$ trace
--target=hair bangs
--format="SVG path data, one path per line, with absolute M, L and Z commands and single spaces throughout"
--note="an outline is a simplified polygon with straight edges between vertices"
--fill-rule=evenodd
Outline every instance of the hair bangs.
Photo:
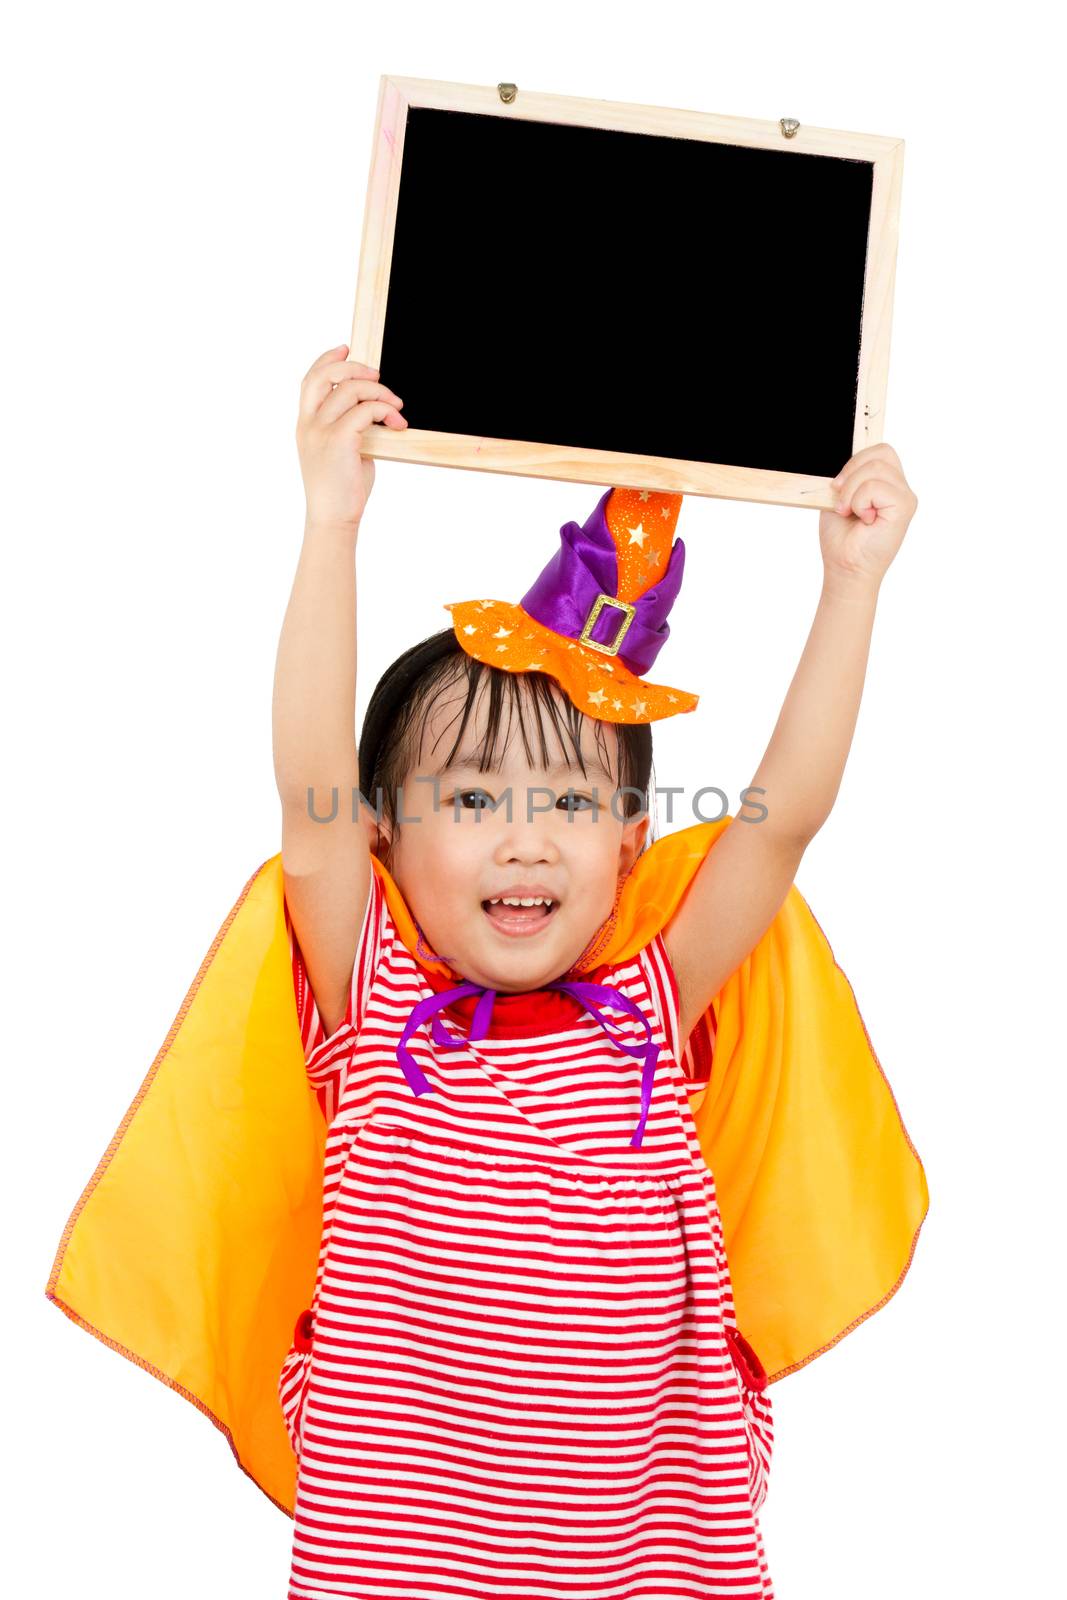
M 574 761 L 585 776 L 588 771 L 582 745 L 583 722 L 592 723 L 595 744 L 607 772 L 617 773 L 617 788 L 624 793 L 623 815 L 628 819 L 647 810 L 653 739 L 648 724 L 610 724 L 579 711 L 552 676 L 539 671 L 515 673 L 482 662 L 465 652 L 450 627 L 407 650 L 383 675 L 372 694 L 359 743 L 360 791 L 394 841 L 398 827 L 398 793 L 405 777 L 424 758 L 428 718 L 436 706 L 455 703 L 455 711 L 434 743 L 437 749 L 454 726 L 457 731 L 440 764 L 441 771 L 452 766 L 463 749 L 465 760 L 476 755 L 478 770 L 493 769 L 502 750 L 507 750 L 517 721 L 527 762 L 547 769 L 558 757 L 552 746 L 555 740 L 564 761 Z M 484 684 L 486 697 L 485 719 L 480 738 L 463 748 Z M 613 758 L 607 735 L 610 726 L 616 729 L 616 752 Z

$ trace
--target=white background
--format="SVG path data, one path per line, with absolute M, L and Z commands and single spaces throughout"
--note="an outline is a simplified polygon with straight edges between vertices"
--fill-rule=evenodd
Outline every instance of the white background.
M 303 495 L 293 435 L 300 378 L 321 351 L 348 341 L 379 74 L 440 78 L 820 125 L 904 138 L 906 150 L 886 432 L 921 500 L 903 549 L 883 586 L 859 726 L 834 813 L 805 856 L 796 882 L 831 941 L 927 1169 L 933 1202 L 912 1269 L 896 1298 L 829 1353 L 773 1388 L 779 1437 L 763 1527 L 780 1600 L 1054 1593 L 1061 1429 L 1062 1043 L 1057 987 L 1062 967 L 1063 373 L 1059 58 L 1027 3 L 983 23 L 981 8 L 828 5 L 687 6 L 203 5 L 26 6 L 8 22 L 4 68 L 3 493 L 7 1003 L 5 1427 L 11 1520 L 4 1579 L 19 1595 L 264 1599 L 285 1594 L 292 1525 L 238 1469 L 224 1438 L 193 1406 L 68 1321 L 43 1295 L 62 1228 L 140 1084 L 218 927 L 252 872 L 281 846 L 269 727 L 274 653 L 302 535 Z M 762 754 L 805 639 L 821 586 L 816 513 L 687 496 L 678 526 L 687 543 L 686 581 L 655 676 L 701 692 L 698 712 L 654 728 L 657 782 L 725 787 L 734 809 Z M 359 549 L 359 719 L 378 676 L 403 647 L 447 624 L 442 601 L 487 593 L 516 600 L 555 550 L 562 522 L 585 519 L 601 488 L 381 462 Z M 634 405 L 658 404 L 656 350 L 634 349 Z M 648 278 L 670 278 L 671 222 L 666 216 Z M 559 406 L 577 403 L 559 350 Z

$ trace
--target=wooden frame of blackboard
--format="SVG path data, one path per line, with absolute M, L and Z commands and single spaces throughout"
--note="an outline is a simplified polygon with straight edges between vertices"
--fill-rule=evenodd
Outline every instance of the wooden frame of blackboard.
M 373 140 L 349 358 L 377 368 L 381 361 L 408 112 L 414 107 L 706 141 L 735 146 L 827 156 L 870 165 L 870 204 L 861 292 L 851 452 L 881 440 L 883 433 L 904 144 L 902 139 L 749 119 L 700 112 L 538 93 L 506 85 L 473 85 L 382 75 Z M 832 508 L 835 496 L 829 481 L 844 460 L 825 473 L 771 470 L 760 467 L 433 430 L 411 426 L 399 431 L 376 424 L 363 435 L 363 454 L 378 458 L 612 486 L 622 486 L 788 505 Z M 833 217 L 825 218 L 827 249 L 833 249 Z M 788 397 L 767 393 L 768 406 L 788 403 Z M 383 380 L 404 393 L 396 374 L 383 373 Z M 462 344 L 456 347 L 456 370 L 463 372 Z

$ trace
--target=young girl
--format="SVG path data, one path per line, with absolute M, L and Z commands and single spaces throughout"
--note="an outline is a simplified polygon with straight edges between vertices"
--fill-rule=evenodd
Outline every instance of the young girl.
M 403 428 L 402 400 L 340 347 L 321 355 L 303 380 L 297 438 L 308 505 L 304 541 L 280 643 L 274 694 L 274 765 L 283 807 L 282 867 L 301 1040 L 326 1122 L 323 1224 L 315 1290 L 280 1372 L 279 1399 L 298 1464 L 289 1600 L 458 1597 L 772 1596 L 759 1522 L 774 1435 L 766 1371 L 737 1321 L 714 1176 L 705 1163 L 692 1117 L 689 1036 L 783 906 L 807 844 L 831 811 L 855 725 L 878 591 L 918 503 L 889 445 L 860 450 L 841 470 L 837 509 L 819 516 L 825 583 L 813 627 L 768 749 L 752 781 L 754 815 L 730 822 L 660 931 L 624 959 L 595 962 L 647 843 L 652 721 L 694 708 L 697 696 L 647 681 L 682 574 L 684 547 L 672 537 L 681 496 L 614 489 L 583 525 L 562 529 L 561 548 L 517 607 L 493 599 L 450 604 L 454 626 L 402 654 L 374 689 L 357 752 L 354 741 L 356 540 L 375 474 L 359 443 L 369 425 Z M 418 932 L 417 959 L 399 932 L 400 895 Z M 360 791 L 359 827 L 335 799 Z

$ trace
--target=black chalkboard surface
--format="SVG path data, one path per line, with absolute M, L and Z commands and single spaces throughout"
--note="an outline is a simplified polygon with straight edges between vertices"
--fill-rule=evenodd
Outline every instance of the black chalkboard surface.
M 720 137 L 691 137 L 519 115 L 504 105 L 478 112 L 410 102 L 392 120 L 392 236 L 374 254 L 379 282 L 376 338 L 363 324 L 353 330 L 352 357 L 380 365 L 383 380 L 404 397 L 408 431 L 389 432 L 381 454 L 407 456 L 421 433 L 435 438 L 437 449 L 410 458 L 554 475 L 564 452 L 567 475 L 617 483 L 620 455 L 645 465 L 714 464 L 742 471 L 734 489 L 706 485 L 704 491 L 759 495 L 760 484 L 793 474 L 807 485 L 765 496 L 812 505 L 810 480 L 832 478 L 857 447 L 882 435 L 871 429 L 870 391 L 860 390 L 876 159 L 803 150 L 779 137 L 779 148 L 732 142 Z M 532 456 L 491 454 L 492 440 L 544 447 Z M 439 449 L 446 436 L 466 441 L 471 455 L 450 458 Z M 653 487 L 701 489 L 653 470 Z

